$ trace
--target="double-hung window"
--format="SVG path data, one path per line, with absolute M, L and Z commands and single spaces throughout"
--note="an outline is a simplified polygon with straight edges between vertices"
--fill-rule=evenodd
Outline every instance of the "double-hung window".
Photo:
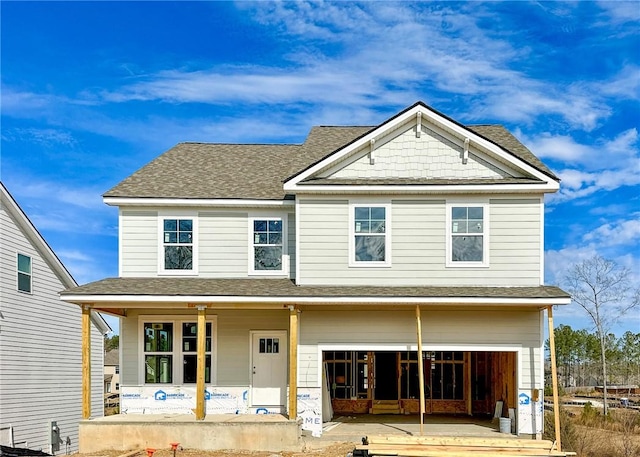
M 448 247 L 447 258 L 449 266 L 488 266 L 487 206 L 482 204 L 474 205 L 464 205 L 450 204 L 448 208 Z
M 286 270 L 286 217 L 257 217 L 249 218 L 249 235 L 250 239 L 249 268 L 251 274 L 284 274 Z
M 189 274 L 197 274 L 197 251 L 195 243 L 196 242 L 197 220 L 195 217 L 184 217 L 168 216 L 160 218 L 160 230 L 161 242 L 159 256 L 159 273 L 164 274 L 180 275 Z
M 386 266 L 390 265 L 389 216 L 390 210 L 390 205 L 363 205 L 357 204 L 351 206 L 351 244 L 350 265 L 355 266 Z
M 32 258 L 28 256 L 18 253 L 17 256 L 17 289 L 20 291 L 30 293 L 32 292 Z
M 144 384 L 195 384 L 197 380 L 197 323 L 195 319 L 185 316 L 167 317 L 140 316 L 140 320 L 143 337 L 143 348 L 142 352 L 144 369 L 143 376 Z M 215 319 L 208 318 L 205 324 L 206 328 L 205 345 L 205 383 L 211 383 L 214 378 L 213 372 Z

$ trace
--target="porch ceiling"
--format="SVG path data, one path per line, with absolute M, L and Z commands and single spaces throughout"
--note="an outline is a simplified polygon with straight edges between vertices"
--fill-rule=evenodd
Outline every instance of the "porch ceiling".
M 172 278 L 110 278 L 61 291 L 61 299 L 67 302 L 79 304 L 92 304 L 98 309 L 119 314 L 126 308 L 170 308 L 203 305 L 218 308 L 249 309 L 281 309 L 291 306 L 309 306 L 380 305 L 385 307 L 402 305 L 459 306 L 526 306 L 543 307 L 570 303 L 570 296 L 558 287 L 552 286 L 524 287 L 444 287 L 424 286 L 420 287 L 350 286 L 298 286 L 288 279 L 254 279 Z

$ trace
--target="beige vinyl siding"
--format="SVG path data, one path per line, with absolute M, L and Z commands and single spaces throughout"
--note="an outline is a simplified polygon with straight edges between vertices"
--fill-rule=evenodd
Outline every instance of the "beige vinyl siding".
M 274 311 L 270 310 L 242 311 L 238 310 L 207 310 L 207 316 L 216 316 L 217 320 L 216 355 L 217 364 L 216 368 L 217 386 L 245 386 L 250 384 L 250 331 L 281 330 L 288 331 L 289 313 L 288 309 Z M 144 380 L 139 378 L 139 365 L 140 361 L 139 348 L 139 315 L 152 315 L 151 310 L 130 310 L 127 317 L 121 320 L 121 342 L 122 348 L 121 385 L 142 385 Z M 180 316 L 189 315 L 189 310 L 167 310 L 157 311 L 159 315 L 173 315 Z M 284 342 L 282 348 L 288 348 L 288 342 Z M 198 315 L 193 311 L 194 321 Z
M 122 277 L 147 277 L 158 276 L 158 253 L 159 249 L 158 230 L 158 213 L 154 211 L 135 211 L 123 210 L 120 216 L 120 260 Z
M 244 212 L 199 212 L 199 272 L 201 277 L 238 278 L 247 277 L 248 267 L 248 214 Z
M 287 239 L 288 246 L 288 252 L 290 260 L 289 265 L 289 278 L 294 279 L 296 278 L 296 239 L 295 241 L 296 234 L 295 217 L 295 213 L 288 213 L 288 241 Z
M 218 386 L 250 385 L 250 356 L 251 352 L 250 341 L 250 331 L 283 330 L 288 332 L 289 316 L 288 309 L 274 311 L 270 310 L 256 311 L 244 311 L 222 310 L 216 313 L 218 317 Z M 281 350 L 288 350 L 288 341 L 281 342 Z
M 489 267 L 446 267 L 446 199 L 401 199 L 391 200 L 391 213 L 387 222 L 390 231 L 391 253 L 391 267 L 349 267 L 349 200 L 316 200 L 304 197 L 299 203 L 300 219 L 300 285 L 366 285 L 407 286 L 425 285 L 442 286 L 530 286 L 539 285 L 540 280 L 541 258 L 541 201 L 537 199 L 505 198 L 489 201 Z
M 197 276 L 211 278 L 245 278 L 249 276 L 249 213 L 245 210 L 215 210 L 195 209 L 192 214 L 184 217 L 197 217 L 198 223 L 194 238 L 197 256 L 194 262 L 197 266 Z M 158 264 L 164 260 L 157 257 L 161 254 L 159 235 L 159 218 L 172 214 L 183 215 L 184 211 L 177 208 L 166 208 L 160 215 L 155 211 L 145 209 L 135 210 L 122 210 L 120 220 L 120 247 L 121 277 L 158 277 Z M 291 212 L 288 216 L 287 232 L 288 252 L 291 257 L 290 270 L 283 276 L 292 276 L 295 268 L 295 215 Z M 251 215 L 270 217 L 276 215 L 285 216 L 283 211 L 257 211 Z
M 138 381 L 139 348 L 138 339 L 142 336 L 138 335 L 138 325 L 137 310 L 130 310 L 125 317 L 120 319 L 120 339 L 119 339 L 121 355 L 120 366 L 120 373 L 121 385 L 127 386 L 136 386 L 142 383 Z
M 71 440 L 70 452 L 76 451 L 78 442 L 78 423 L 82 413 L 81 340 L 81 311 L 78 306 L 62 302 L 57 294 L 67 287 L 57 275 L 3 206 L 0 212 L 0 301 L 1 305 L 0 328 L 0 427 L 13 426 L 14 444 L 42 450 L 49 452 L 50 435 L 48 425 L 50 421 L 57 421 L 63 439 L 69 436 Z M 92 364 L 91 368 L 92 384 L 92 416 L 98 417 L 103 415 L 102 336 L 96 327 L 92 325 Z M 32 258 L 32 294 L 17 291 L 16 257 L 18 252 Z M 62 445 L 59 454 L 63 454 L 66 447 Z
M 428 351 L 439 346 L 455 347 L 459 350 L 484 350 L 483 347 L 520 347 L 520 369 L 519 388 L 539 388 L 540 373 L 536 373 L 535 367 L 542 367 L 540 327 L 540 311 L 491 310 L 432 310 L 422 307 L 422 328 L 423 350 Z M 386 345 L 392 345 L 396 351 L 400 346 L 404 350 L 415 349 L 417 344 L 415 311 L 309 311 L 302 311 L 300 319 L 299 372 L 297 379 L 301 387 L 317 387 L 319 363 L 318 356 L 318 345 L 358 345 L 359 350 L 366 350 L 367 345 L 374 346 L 379 350 Z

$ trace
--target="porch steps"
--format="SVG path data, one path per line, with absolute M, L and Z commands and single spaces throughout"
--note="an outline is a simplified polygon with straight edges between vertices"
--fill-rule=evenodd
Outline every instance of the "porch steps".
M 401 411 L 399 401 L 395 400 L 373 400 L 372 405 L 371 414 L 401 414 Z

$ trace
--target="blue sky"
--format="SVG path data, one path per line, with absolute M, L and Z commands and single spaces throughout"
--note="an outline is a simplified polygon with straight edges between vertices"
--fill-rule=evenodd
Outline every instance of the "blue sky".
M 1 2 L 1 179 L 80 284 L 117 275 L 117 209 L 102 204 L 101 194 L 175 144 L 182 141 L 263 143 L 302 142 L 312 125 L 377 125 L 419 99 L 462 123 L 502 123 L 562 178 L 561 192 L 547 199 L 545 252 L 547 284 L 558 284 L 568 266 L 596 253 L 632 269 L 636 287 L 640 281 L 640 2 L 399 2 L 272 3 L 263 2 Z M 557 309 L 554 320 L 576 328 L 591 328 L 578 305 Z M 640 316 L 631 314 L 616 330 L 640 332 Z

